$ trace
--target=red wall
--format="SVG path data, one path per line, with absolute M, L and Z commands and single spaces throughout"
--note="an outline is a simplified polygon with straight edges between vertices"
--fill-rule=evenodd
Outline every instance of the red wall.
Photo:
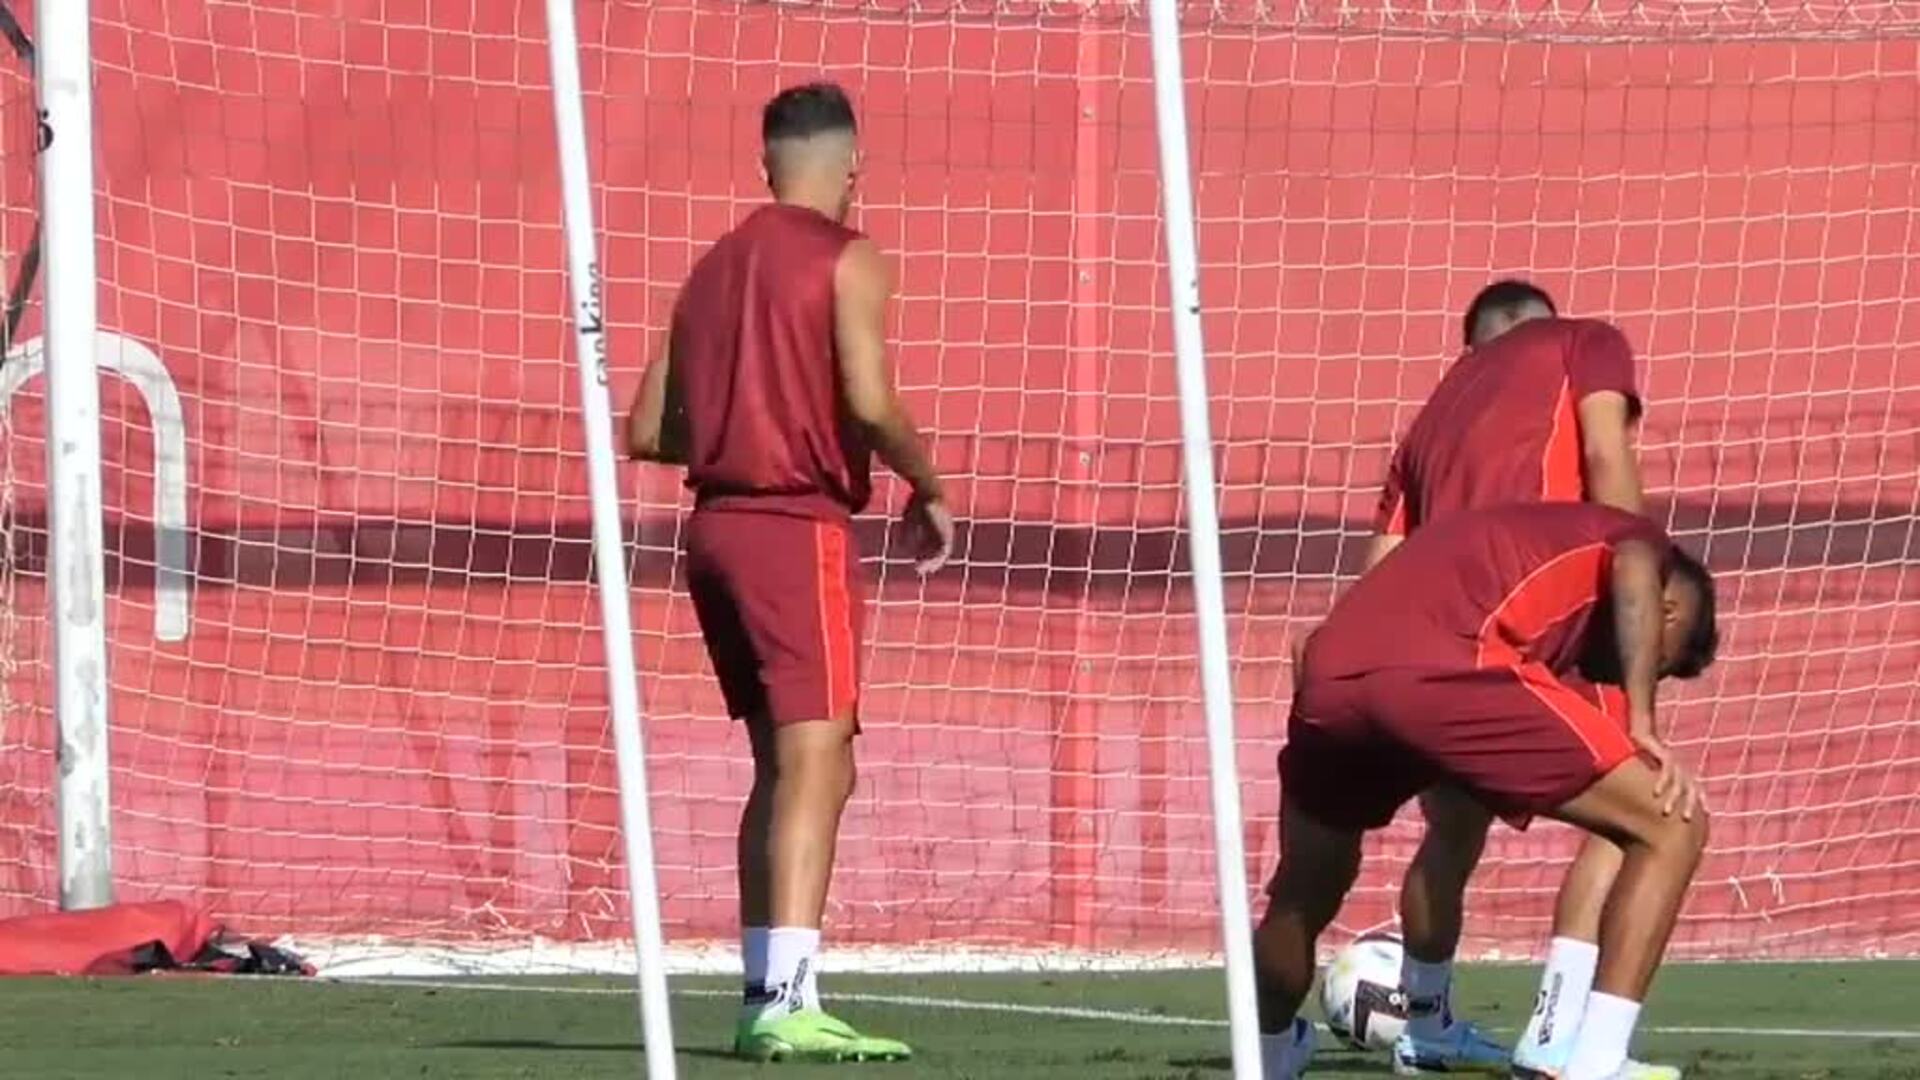
M 464 936 L 618 934 L 624 910 L 573 371 L 568 367 L 557 188 L 540 5 L 384 0 L 234 4 L 106 2 L 97 15 L 102 324 L 157 349 L 186 398 L 196 572 L 189 640 L 151 638 L 151 454 L 137 401 L 107 389 L 118 857 L 126 895 L 192 895 L 249 928 Z M 1914 41 L 1576 44 L 1494 36 L 1469 41 L 1217 25 L 1188 38 L 1193 136 L 1252 872 L 1269 869 L 1288 632 L 1321 616 L 1336 565 L 1355 558 L 1386 446 L 1447 362 L 1458 308 L 1495 273 L 1534 274 L 1576 311 L 1615 317 L 1644 352 L 1649 479 L 1676 528 L 1722 573 L 1727 661 L 1672 697 L 1675 732 L 1712 778 L 1718 832 L 1679 943 L 1692 953 L 1835 954 L 1914 950 L 1920 753 L 1909 735 L 1920 659 L 1920 586 L 1909 572 L 1920 468 L 1920 261 L 1915 258 L 1920 52 Z M 617 396 L 625 398 L 690 259 L 756 199 L 755 110 L 777 85 L 829 73 L 859 95 L 868 157 L 859 222 L 900 258 L 899 372 L 957 484 L 969 530 L 958 566 L 924 586 L 886 557 L 878 517 L 866 546 L 879 583 L 863 763 L 830 917 L 838 939 L 1207 948 L 1214 943 L 1202 733 L 1179 517 L 1179 465 L 1145 27 L 1115 18 L 922 16 L 687 1 L 581 7 Z M 665 909 L 674 938 L 729 935 L 732 826 L 746 778 L 744 737 L 721 720 L 687 606 L 670 582 L 677 496 L 670 475 L 630 470 L 639 637 Z M 0 910 L 35 908 L 54 894 L 44 653 L 39 644 L 40 411 L 25 395 L 14 407 L 17 672 L 0 750 Z M 1549 827 L 1498 838 L 1472 903 L 1471 948 L 1527 950 L 1541 937 L 1567 834 Z M 1344 924 L 1382 920 L 1417 825 L 1383 833 Z M 5 248 L 17 249 L 20 156 L 9 152 Z

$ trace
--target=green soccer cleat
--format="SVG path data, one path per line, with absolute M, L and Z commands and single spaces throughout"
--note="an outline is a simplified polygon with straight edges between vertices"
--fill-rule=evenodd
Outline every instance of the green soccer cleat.
M 741 1021 L 736 1033 L 734 1052 L 737 1057 L 760 1062 L 828 1062 L 905 1061 L 912 1057 L 911 1047 L 896 1040 L 863 1035 L 844 1022 L 821 1010 L 807 1009 L 775 1015 L 766 1015 Z

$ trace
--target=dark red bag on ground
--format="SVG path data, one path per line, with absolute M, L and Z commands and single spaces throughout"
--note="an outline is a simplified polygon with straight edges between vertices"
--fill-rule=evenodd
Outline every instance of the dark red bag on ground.
M 228 973 L 313 974 L 313 968 L 292 954 L 263 943 L 231 937 L 205 914 L 174 900 L 148 903 L 115 905 L 87 911 L 59 912 L 0 920 L 0 976 L 35 975 L 118 975 L 170 970 L 192 970 Z

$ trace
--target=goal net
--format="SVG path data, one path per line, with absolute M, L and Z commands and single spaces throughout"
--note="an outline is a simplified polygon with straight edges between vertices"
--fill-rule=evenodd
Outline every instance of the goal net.
M 1474 291 L 1496 277 L 1522 273 L 1547 287 L 1568 313 L 1613 319 L 1636 345 L 1649 409 L 1639 439 L 1653 513 L 1718 573 L 1726 646 L 1709 678 L 1662 691 L 1671 738 L 1702 768 L 1716 813 L 1712 840 L 1674 943 L 1684 956 L 1859 956 L 1920 948 L 1911 893 L 1920 816 L 1906 793 L 1920 777 L 1920 747 L 1910 734 L 1920 650 L 1920 591 L 1912 570 L 1920 470 L 1920 262 L 1912 245 L 1920 180 L 1920 14 L 1907 4 L 1749 3 L 1330 5 L 1221 9 L 1190 45 L 1200 129 L 1197 163 L 1228 519 L 1244 524 L 1228 545 L 1242 586 L 1242 700 L 1283 697 L 1280 639 L 1326 605 L 1327 590 L 1360 560 L 1369 508 L 1390 446 L 1458 349 L 1461 313 Z M 1573 835 L 1549 825 L 1521 835 L 1498 828 L 1468 903 L 1467 952 L 1523 954 L 1541 947 Z M 1421 836 L 1415 811 L 1371 844 L 1369 866 L 1341 921 L 1354 930 L 1391 919 L 1401 872 Z M 1271 769 L 1250 771 L 1249 804 L 1272 806 Z M 1247 717 L 1250 744 L 1272 738 L 1278 714 Z M 1262 820 L 1252 825 L 1253 848 L 1270 856 L 1275 845 Z
M 46 824 L 50 819 L 49 714 L 41 705 L 50 671 L 44 664 L 45 622 L 39 587 L 18 588 L 23 580 L 32 578 L 37 552 L 27 541 L 36 532 L 31 519 L 44 517 L 44 496 L 38 493 L 21 500 L 9 401 L 0 396 L 0 868 L 0 909 L 14 902 L 14 884 L 7 877 L 11 867 L 29 862 L 51 867 L 57 860 Z M 12 388 L 23 341 L 38 333 L 40 317 L 36 289 L 40 259 L 39 199 L 35 168 L 40 129 L 33 77 L 33 42 L 14 0 L 0 0 L 0 389 Z M 47 896 L 58 896 L 57 878 L 49 876 Z
M 95 0 L 103 331 L 161 361 L 184 406 L 175 433 L 131 382 L 105 384 L 116 867 L 123 898 L 189 898 L 245 930 L 491 956 L 505 969 L 623 963 L 627 908 L 568 323 L 557 173 L 540 4 L 381 0 Z M 1193 145 L 1249 851 L 1255 881 L 1270 869 L 1290 637 L 1322 617 L 1335 584 L 1357 566 L 1388 447 L 1454 353 L 1460 308 L 1493 275 L 1533 276 L 1575 313 L 1616 319 L 1640 349 L 1649 402 L 1642 449 L 1658 512 L 1719 571 L 1728 637 L 1720 667 L 1668 697 L 1674 737 L 1710 778 L 1717 836 L 1676 944 L 1689 955 L 1868 955 L 1920 948 L 1910 883 L 1920 868 L 1920 746 L 1910 734 L 1920 660 L 1920 585 L 1910 571 L 1920 488 L 1920 18 L 1901 3 L 1218 3 L 1185 7 Z M 579 4 L 616 399 L 630 393 L 692 259 L 758 200 L 757 108 L 783 84 L 831 76 L 857 96 L 866 151 L 857 222 L 899 259 L 894 357 L 965 519 L 958 564 L 924 583 L 890 552 L 882 503 L 859 529 L 875 584 L 859 786 L 846 820 L 827 933 L 877 962 L 952 966 L 1198 957 L 1218 948 L 1145 14 L 1118 4 L 602 0 Z M 733 828 L 749 774 L 745 734 L 724 720 L 674 558 L 684 497 L 666 470 L 628 469 L 635 611 L 667 938 L 682 947 L 734 937 Z M 13 681 L 1 739 L 0 915 L 55 896 L 45 667 Z M 1539 945 L 1570 835 L 1549 826 L 1496 836 L 1469 906 L 1469 952 L 1516 954 Z M 164 448 L 184 435 L 191 569 L 185 635 L 167 629 Z M 1419 829 L 1412 813 L 1376 838 L 1343 926 L 1382 923 Z M 11 409 L 16 532 L 44 518 L 42 424 L 29 386 Z M 9 618 L 41 618 L 31 534 L 11 543 Z M 5 247 L 22 212 L 9 148 Z

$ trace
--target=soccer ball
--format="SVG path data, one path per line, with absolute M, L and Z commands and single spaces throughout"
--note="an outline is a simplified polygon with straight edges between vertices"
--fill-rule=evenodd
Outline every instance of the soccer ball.
M 1407 1025 L 1407 1000 L 1400 987 L 1403 947 L 1399 936 L 1389 933 L 1368 933 L 1341 949 L 1325 972 L 1321 984 L 1320 1000 L 1329 1027 L 1336 1036 L 1353 1048 L 1365 1050 L 1390 1050 Z

